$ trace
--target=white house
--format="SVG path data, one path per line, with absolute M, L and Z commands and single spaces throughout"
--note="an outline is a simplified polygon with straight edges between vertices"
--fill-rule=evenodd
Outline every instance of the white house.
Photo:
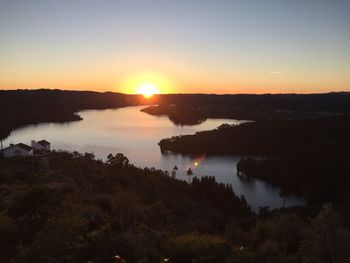
M 38 141 L 32 140 L 31 142 L 31 146 L 32 146 L 34 150 L 39 151 L 50 151 L 50 143 L 48 141 L 44 140 Z
M 4 149 L 3 148 L 3 153 L 4 157 L 8 157 L 25 156 L 32 156 L 33 154 L 33 148 L 27 145 L 22 143 L 17 143 L 19 144 L 10 144 L 10 146 Z

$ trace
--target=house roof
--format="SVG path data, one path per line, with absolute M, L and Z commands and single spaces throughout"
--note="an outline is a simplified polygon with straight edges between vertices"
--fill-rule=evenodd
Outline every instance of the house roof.
M 42 145 L 43 146 L 50 145 L 50 143 L 49 142 L 45 140 L 40 140 L 42 141 L 38 141 L 37 143 Z
M 31 149 L 33 148 L 27 145 L 22 143 L 17 143 L 19 144 L 11 145 L 10 146 L 3 149 L 3 151 L 10 149 L 13 147 L 16 147 L 21 148 L 27 151 L 33 150 Z
M 29 151 L 33 148 L 23 143 L 19 143 L 13 146 L 16 146 L 25 150 Z

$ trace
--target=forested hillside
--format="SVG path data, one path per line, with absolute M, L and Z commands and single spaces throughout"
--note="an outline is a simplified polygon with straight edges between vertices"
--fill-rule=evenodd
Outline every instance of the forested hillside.
M 123 154 L 109 155 L 107 164 L 95 159 L 92 153 L 52 153 L 47 157 L 33 159 L 0 159 L 0 262 L 116 262 L 111 258 L 117 255 L 122 258 L 118 262 L 134 263 L 147 262 L 155 263 L 164 262 L 189 263 L 194 262 L 236 263 L 255 262 L 349 262 L 349 251 L 350 233 L 344 224 L 341 216 L 333 205 L 292 208 L 279 210 L 272 213 L 264 210 L 258 215 L 252 214 L 244 199 L 236 196 L 231 187 L 216 183 L 214 178 L 208 177 L 193 180 L 191 184 L 177 180 L 154 168 L 135 168 Z

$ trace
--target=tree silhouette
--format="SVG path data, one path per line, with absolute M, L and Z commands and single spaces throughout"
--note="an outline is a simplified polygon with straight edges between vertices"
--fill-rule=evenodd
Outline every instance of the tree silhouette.
M 129 161 L 128 158 L 121 153 L 117 153 L 114 157 L 111 153 L 107 156 L 107 164 L 109 164 L 111 166 L 117 167 L 121 168 L 130 166 L 129 165 Z
M 187 172 L 186 172 L 189 178 L 189 183 L 190 181 L 190 179 L 193 174 L 193 172 L 191 168 L 188 168 Z

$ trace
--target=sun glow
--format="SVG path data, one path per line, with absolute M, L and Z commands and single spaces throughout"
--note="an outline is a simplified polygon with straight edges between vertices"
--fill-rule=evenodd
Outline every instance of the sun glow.
M 141 84 L 137 89 L 137 93 L 141 94 L 146 98 L 150 98 L 154 95 L 159 93 L 159 90 L 156 85 L 155 85 L 151 83 Z
M 157 72 L 151 71 L 145 71 L 137 73 L 131 74 L 127 74 L 127 77 L 119 84 L 123 87 L 122 92 L 129 94 L 142 94 L 145 98 L 149 98 L 156 94 L 160 94 L 169 93 L 173 91 L 173 83 L 166 77 L 162 74 Z

